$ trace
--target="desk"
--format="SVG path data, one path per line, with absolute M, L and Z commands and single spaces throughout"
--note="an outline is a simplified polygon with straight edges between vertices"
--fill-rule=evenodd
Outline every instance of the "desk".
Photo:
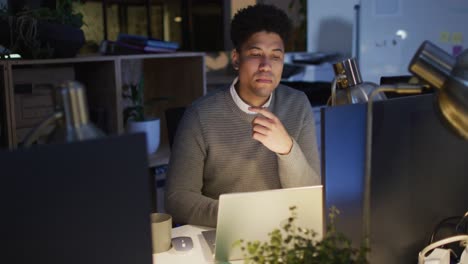
M 190 237 L 193 241 L 193 249 L 187 252 L 177 252 L 172 248 L 168 251 L 156 254 L 153 254 L 153 264 L 185 264 L 189 263 L 192 264 L 196 264 L 215 263 L 214 259 L 208 246 L 201 233 L 203 231 L 212 229 L 214 228 L 200 226 L 188 225 L 177 227 L 172 229 L 172 237 L 186 236 Z M 231 263 L 236 264 L 244 263 L 244 261 L 242 260 L 229 262 Z
M 168 164 L 169 162 L 170 152 L 170 148 L 168 144 L 161 144 L 158 148 L 156 152 L 148 155 L 148 165 L 153 168 L 159 166 L 159 165 Z

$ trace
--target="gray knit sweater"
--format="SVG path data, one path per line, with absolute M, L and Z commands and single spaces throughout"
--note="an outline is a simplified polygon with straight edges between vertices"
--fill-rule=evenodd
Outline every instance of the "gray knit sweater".
M 197 100 L 185 113 L 179 125 L 172 149 L 167 177 L 165 204 L 167 212 L 173 216 L 174 222 L 207 226 L 216 226 L 219 196 L 224 193 L 255 191 L 313 185 L 320 184 L 320 167 L 317 149 L 313 114 L 308 100 L 304 93 L 285 86 L 280 85 L 275 89 L 271 103 L 268 109 L 279 118 L 293 140 L 293 146 L 290 153 L 286 155 L 276 154 L 252 138 L 252 122 L 255 116 L 244 112 L 238 108 L 227 88 Z

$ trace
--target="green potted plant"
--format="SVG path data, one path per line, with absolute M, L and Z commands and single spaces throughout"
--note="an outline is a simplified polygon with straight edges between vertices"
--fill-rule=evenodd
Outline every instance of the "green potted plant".
M 137 84 L 126 84 L 123 88 L 122 96 L 127 102 L 123 112 L 127 133 L 143 132 L 146 134 L 147 142 L 147 150 L 149 155 L 156 152 L 160 143 L 160 118 L 156 117 L 148 117 L 145 113 L 145 108 L 154 106 L 156 102 L 170 99 L 167 97 L 160 97 L 147 101 L 144 100 L 144 78 L 142 76 Z
M 245 263 L 254 264 L 277 264 L 281 263 L 292 264 L 313 264 L 317 263 L 338 264 L 367 264 L 366 253 L 369 250 L 364 247 L 355 248 L 351 245 L 351 241 L 343 234 L 337 231 L 335 227 L 335 221 L 339 211 L 334 207 L 330 208 L 329 221 L 326 232 L 321 240 L 316 239 L 317 233 L 312 230 L 299 227 L 294 224 L 297 218 L 296 207 L 290 207 L 291 215 L 281 229 L 274 229 L 269 235 L 270 241 L 265 242 L 255 241 L 246 241 L 240 240 L 233 246 L 240 246 L 245 255 Z
M 80 2 L 76 0 L 57 0 L 57 5 L 55 9 L 51 9 L 45 7 L 31 10 L 26 8 L 14 14 L 4 6 L 0 12 L 0 44 L 7 48 L 8 52 L 20 54 L 22 58 L 31 59 L 61 58 L 68 57 L 74 57 L 85 42 L 84 34 L 81 28 L 83 25 L 83 14 L 73 11 L 73 2 Z

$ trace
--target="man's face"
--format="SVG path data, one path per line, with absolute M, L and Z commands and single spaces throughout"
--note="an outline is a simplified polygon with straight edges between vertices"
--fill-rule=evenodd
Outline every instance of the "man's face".
M 235 66 L 237 64 L 239 71 L 239 81 L 236 89 L 240 97 L 248 104 L 254 106 L 262 106 L 268 99 L 273 90 L 277 87 L 281 79 L 284 61 L 284 44 L 279 34 L 262 31 L 254 34 L 241 46 L 239 51 L 235 49 L 232 53 L 232 60 Z

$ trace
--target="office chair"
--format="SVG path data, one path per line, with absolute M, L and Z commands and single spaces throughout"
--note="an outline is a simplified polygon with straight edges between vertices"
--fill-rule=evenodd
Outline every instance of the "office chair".
M 167 127 L 169 143 L 170 148 L 173 148 L 172 147 L 179 123 L 183 116 L 185 111 L 186 107 L 182 106 L 183 107 L 177 107 L 169 108 L 165 110 L 166 123 Z M 184 225 L 183 223 L 177 223 L 173 222 L 173 227 Z M 162 188 L 165 184 L 165 182 L 159 184 Z M 167 170 L 167 165 L 166 168 Z
M 173 143 L 175 135 L 177 131 L 178 125 L 180 121 L 184 114 L 186 107 L 173 107 L 175 108 L 170 108 L 166 109 L 165 114 L 167 127 L 168 131 L 168 135 L 170 148 L 172 148 Z

